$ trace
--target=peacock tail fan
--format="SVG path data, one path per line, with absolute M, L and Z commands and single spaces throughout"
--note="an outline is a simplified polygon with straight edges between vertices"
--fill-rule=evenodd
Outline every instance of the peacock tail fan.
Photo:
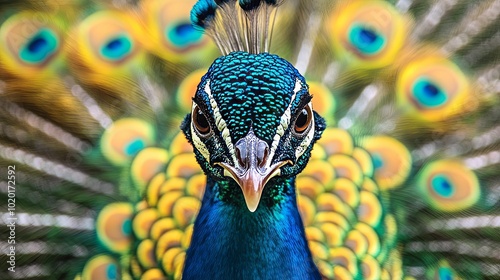
M 357 0 L 353 1 L 191 0 L 93 1 L 83 0 L 22 1 L 0 4 L 0 178 L 2 232 L 1 249 L 7 265 L 2 267 L 1 279 L 284 279 L 500 279 L 500 106 L 499 90 L 500 2 L 495 0 L 469 1 Z M 249 190 L 243 171 L 256 164 L 259 174 L 266 174 L 260 192 Z M 283 238 L 287 248 L 305 247 L 293 254 L 280 253 Z M 271 227 L 274 220 L 289 221 L 297 227 Z M 281 209 L 267 216 L 267 209 Z

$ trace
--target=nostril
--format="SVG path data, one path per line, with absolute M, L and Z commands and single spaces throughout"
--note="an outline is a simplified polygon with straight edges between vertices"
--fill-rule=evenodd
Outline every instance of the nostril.
M 261 169 L 263 166 L 264 168 L 264 166 L 267 162 L 269 154 L 269 148 L 266 147 L 265 151 L 264 152 L 264 156 L 260 164 Z
M 249 168 L 264 168 L 268 161 L 270 150 L 268 144 L 264 141 L 256 137 L 251 130 L 248 135 L 243 138 L 238 140 L 235 145 L 235 156 L 240 169 L 242 168 L 246 170 Z
M 264 142 L 260 142 L 258 145 L 258 154 L 257 152 L 258 158 L 258 164 L 260 168 L 264 167 L 267 161 L 267 158 L 269 154 L 269 149 L 266 143 Z
M 247 165 L 245 164 L 246 158 L 246 153 L 245 151 L 241 151 L 240 147 L 236 147 L 236 157 L 240 166 L 244 167 Z M 243 150 L 245 150 L 244 147 Z

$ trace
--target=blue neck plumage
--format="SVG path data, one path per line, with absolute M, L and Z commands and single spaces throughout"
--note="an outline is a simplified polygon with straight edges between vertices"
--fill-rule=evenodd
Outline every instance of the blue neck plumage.
M 285 187 L 291 194 L 287 194 L 280 202 L 273 205 L 265 204 L 263 200 L 254 213 L 248 210 L 241 197 L 242 204 L 232 204 L 221 201 L 218 197 L 219 184 L 209 178 L 201 207 L 195 223 L 191 244 L 186 257 L 183 279 L 320 279 L 319 273 L 313 262 L 308 248 L 303 226 L 296 204 L 294 179 L 274 180 L 274 185 L 269 182 L 267 188 Z M 286 184 L 280 186 L 275 184 Z

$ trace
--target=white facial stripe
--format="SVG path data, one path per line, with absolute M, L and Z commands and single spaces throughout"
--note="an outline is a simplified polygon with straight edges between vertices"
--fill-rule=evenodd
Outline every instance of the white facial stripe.
M 207 161 L 208 163 L 210 160 L 210 154 L 206 146 L 201 140 L 198 135 L 195 129 L 193 122 L 191 122 L 191 133 L 194 146 L 196 147 Z M 191 114 L 193 115 L 195 109 L 197 105 L 193 102 Z
M 234 162 L 236 163 L 237 161 L 234 146 L 232 143 L 229 131 L 226 123 L 222 117 L 220 113 L 220 111 L 216 102 L 212 94 L 211 95 L 210 84 L 210 80 L 207 80 L 207 82 L 205 86 L 205 91 L 208 95 L 210 104 L 213 111 L 214 116 L 216 125 L 222 136 L 231 155 Z
M 312 127 L 309 130 L 306 136 L 297 149 L 295 154 L 297 159 L 305 152 L 307 148 L 310 144 L 314 137 L 315 128 L 314 125 L 314 113 L 311 117 L 311 122 Z M 307 106 L 309 106 L 311 110 L 312 113 L 313 111 L 312 104 L 310 101 Z
M 301 82 L 297 77 L 295 85 L 293 92 L 294 90 L 294 94 L 295 94 L 301 90 L 302 88 L 302 84 Z
M 294 93 L 288 106 L 281 118 L 280 123 L 277 128 L 275 136 L 273 137 L 273 141 L 271 146 L 269 158 L 271 159 L 273 158 L 278 145 L 281 138 L 285 131 L 287 130 L 290 123 L 291 117 L 291 107 L 296 97 L 296 95 L 302 88 L 302 84 L 300 80 L 296 78 L 296 81 L 294 89 Z M 270 163 L 271 161 L 272 160 L 267 161 Z

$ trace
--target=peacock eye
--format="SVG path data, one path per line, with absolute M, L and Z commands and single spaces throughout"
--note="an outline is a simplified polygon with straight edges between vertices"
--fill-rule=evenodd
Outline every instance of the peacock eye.
M 210 126 L 208 121 L 206 117 L 200 109 L 199 107 L 196 107 L 193 112 L 192 116 L 192 120 L 197 131 L 202 135 L 207 135 L 210 131 Z
M 300 135 L 304 133 L 310 125 L 311 123 L 312 118 L 312 114 L 310 106 L 307 106 L 303 109 L 302 109 L 296 120 L 294 126 L 294 132 Z
M 383 50 L 386 43 L 383 35 L 374 29 L 367 26 L 356 24 L 351 29 L 349 34 L 349 38 L 352 45 L 359 51 L 364 55 L 375 55 Z

